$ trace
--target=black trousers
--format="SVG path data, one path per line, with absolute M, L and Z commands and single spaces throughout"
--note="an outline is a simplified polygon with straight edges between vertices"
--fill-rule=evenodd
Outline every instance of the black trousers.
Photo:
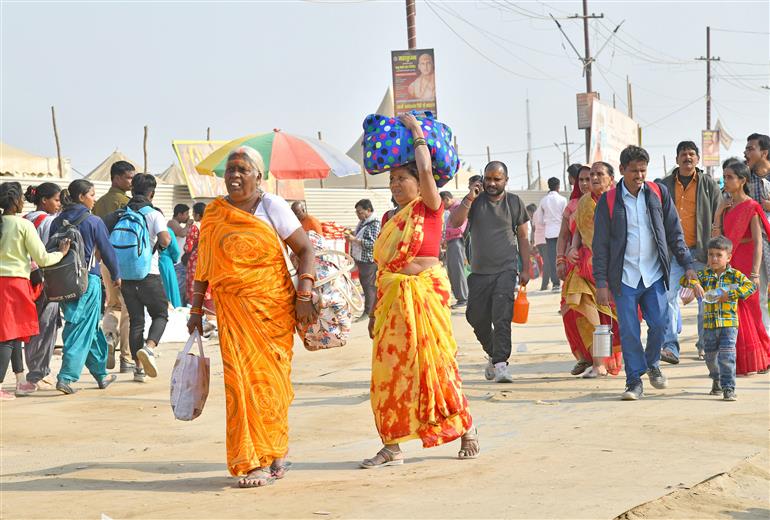
M 466 312 L 466 319 L 473 329 L 478 340 L 493 363 L 507 362 L 511 354 L 511 322 L 513 311 L 514 294 L 517 282 L 517 273 L 513 270 L 500 273 L 487 275 L 473 273 L 467 278 L 469 293 Z
M 558 238 L 547 238 L 545 249 L 546 253 L 543 258 L 544 262 L 543 274 L 541 286 L 541 289 L 547 289 L 549 279 L 554 289 L 560 287 L 560 281 L 557 274 L 556 265 L 556 247 Z
M 150 274 L 145 279 L 137 281 L 127 280 L 122 281 L 121 290 L 129 315 L 129 343 L 132 356 L 135 360 L 137 352 L 144 346 L 145 307 L 152 320 L 148 333 L 147 340 L 151 340 L 157 345 L 160 341 L 168 320 L 168 302 L 160 275 Z
M 376 280 L 377 270 L 377 264 L 373 262 L 365 262 L 355 261 L 359 274 L 359 280 L 363 289 L 365 304 L 365 308 L 364 312 L 369 316 L 373 316 L 373 311 L 377 296 Z
M 22 346 L 22 341 L 17 339 L 8 341 L 0 342 L 0 383 L 3 383 L 10 362 L 14 374 L 21 373 L 24 371 Z

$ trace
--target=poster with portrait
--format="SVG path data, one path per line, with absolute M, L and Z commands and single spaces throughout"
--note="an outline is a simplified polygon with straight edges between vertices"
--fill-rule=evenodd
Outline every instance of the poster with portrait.
M 430 111 L 437 117 L 436 89 L 435 80 L 435 62 L 433 49 L 411 49 L 411 50 L 391 51 L 394 100 L 394 111 L 396 116 L 413 110 L 422 111 Z
M 720 166 L 720 156 L 719 147 L 720 141 L 719 132 L 714 130 L 702 130 L 702 145 L 701 149 L 702 157 L 702 165 L 706 167 Z

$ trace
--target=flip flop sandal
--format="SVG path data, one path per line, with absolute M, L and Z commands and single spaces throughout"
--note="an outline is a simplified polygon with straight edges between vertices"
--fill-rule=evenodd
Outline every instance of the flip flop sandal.
M 293 464 L 290 461 L 286 461 L 282 464 L 277 464 L 273 463 L 270 467 L 271 474 L 277 481 L 285 477 L 287 472 L 290 470 Z
M 395 452 L 385 447 L 383 447 L 376 455 L 376 456 L 370 459 L 366 459 L 360 463 L 360 466 L 365 469 L 374 469 L 387 466 L 402 465 L 404 461 L 402 451 Z
M 238 487 L 243 489 L 250 488 L 257 488 L 271 485 L 275 482 L 276 478 L 272 476 L 268 469 L 260 468 L 260 469 L 252 471 L 238 481 Z M 259 474 L 266 475 L 266 478 L 260 478 L 254 477 Z

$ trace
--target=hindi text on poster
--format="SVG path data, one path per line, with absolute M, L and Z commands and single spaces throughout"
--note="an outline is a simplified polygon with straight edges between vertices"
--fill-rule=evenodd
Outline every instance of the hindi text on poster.
M 412 50 L 392 51 L 392 67 L 394 102 L 395 116 L 414 110 L 419 111 L 430 111 L 437 117 L 434 49 L 413 49 Z

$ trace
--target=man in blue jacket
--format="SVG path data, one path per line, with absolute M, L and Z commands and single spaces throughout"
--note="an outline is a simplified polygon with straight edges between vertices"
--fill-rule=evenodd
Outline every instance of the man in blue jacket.
M 669 248 L 689 279 L 696 279 L 692 257 L 685 243 L 679 219 L 667 188 L 645 181 L 649 157 L 645 149 L 632 145 L 623 150 L 620 156 L 620 171 L 624 179 L 599 199 L 595 215 L 593 249 L 593 271 L 597 288 L 597 304 L 609 305 L 611 291 L 616 304 L 626 376 L 626 389 L 622 396 L 622 400 L 637 400 L 643 395 L 642 377 L 646 372 L 653 387 L 660 389 L 666 388 L 668 382 L 659 369 L 661 349 L 670 316 L 666 293 L 669 284 L 670 266 Z M 648 328 L 646 349 L 642 347 L 640 324 L 637 311 L 640 306 Z

